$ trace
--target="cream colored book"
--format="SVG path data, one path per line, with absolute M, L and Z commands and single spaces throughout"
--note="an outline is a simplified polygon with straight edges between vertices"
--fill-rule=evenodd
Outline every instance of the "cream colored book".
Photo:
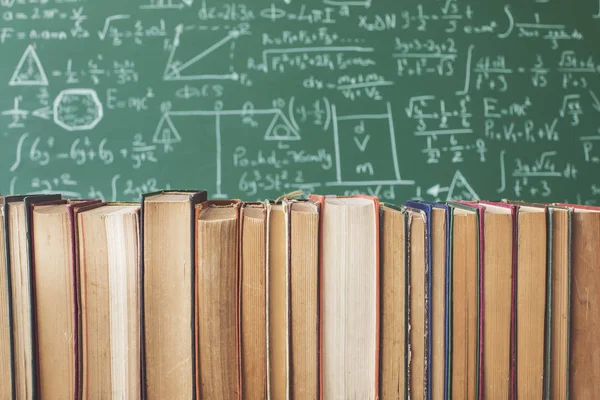
M 312 196 L 321 203 L 322 216 L 321 293 L 321 371 L 322 399 L 378 399 L 379 349 L 379 206 L 377 198 L 367 197 L 330 197 Z
M 81 212 L 77 216 L 79 282 L 80 286 L 81 346 L 82 398 L 140 398 L 140 360 L 141 354 L 139 309 L 140 311 L 139 266 L 139 204 L 109 204 Z

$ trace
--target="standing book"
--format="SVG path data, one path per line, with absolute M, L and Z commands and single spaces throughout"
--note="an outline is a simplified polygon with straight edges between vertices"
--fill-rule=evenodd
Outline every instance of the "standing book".
M 381 311 L 380 370 L 380 394 L 383 399 L 396 400 L 403 400 L 407 394 L 408 330 L 408 288 L 407 284 L 408 268 L 407 230 L 408 226 L 408 219 L 406 209 L 393 206 L 383 203 L 380 208 L 380 222 L 381 230 L 380 243 L 381 265 L 380 269 Z
M 319 344 L 318 340 L 319 316 L 318 310 L 319 240 L 319 204 L 311 201 L 292 201 L 287 204 L 290 210 L 288 224 L 290 243 L 289 247 L 290 269 L 290 321 L 289 325 L 290 347 L 290 398 L 295 399 L 317 400 L 319 395 L 318 385 L 319 381 Z
M 287 222 L 289 218 L 289 203 L 266 203 L 267 213 L 267 245 L 268 251 L 267 274 L 267 302 L 268 306 L 267 319 L 268 382 L 270 399 L 289 399 L 289 393 L 289 293 L 289 259 L 288 254 L 289 234 Z
M 17 398 L 36 398 L 38 391 L 36 357 L 35 326 L 34 279 L 32 267 L 31 208 L 36 203 L 61 199 L 59 195 L 42 195 L 38 196 L 9 196 L 4 198 L 4 231 L 6 247 L 6 267 L 8 283 L 8 299 L 11 306 L 9 310 L 10 338 L 12 365 L 12 377 L 11 382 L 13 395 Z
M 589 399 L 596 398 L 600 390 L 600 337 L 597 333 L 600 329 L 600 311 L 598 307 L 600 303 L 600 275 L 598 271 L 598 260 L 600 260 L 600 247 L 598 241 L 600 234 L 600 207 L 582 206 L 569 206 L 572 210 L 572 251 L 570 337 L 569 397 L 573 399 Z M 561 393 L 557 391 L 556 398 L 560 398 Z
M 433 203 L 431 213 L 431 246 L 432 250 L 431 265 L 431 320 L 431 399 L 446 399 L 448 391 L 448 379 L 450 356 L 449 351 L 449 286 L 450 262 L 449 209 L 447 205 L 438 203 Z
M 550 206 L 548 210 L 548 244 L 547 307 L 545 376 L 545 399 L 569 400 L 569 377 L 570 343 L 571 297 L 572 223 L 573 209 L 568 207 Z
M 408 278 L 409 296 L 409 315 L 408 322 L 410 327 L 408 336 L 409 352 L 408 375 L 409 381 L 408 394 L 410 398 L 429 399 L 429 384 L 428 373 L 430 369 L 430 361 L 429 354 L 431 333 L 430 328 L 430 300 L 428 287 L 430 283 L 431 259 L 430 236 L 430 206 L 426 205 L 425 210 L 408 207 L 409 229 L 408 233 L 409 253 L 409 274 Z M 420 205 L 408 201 L 407 206 Z
M 141 272 L 142 290 L 141 295 L 142 311 L 142 378 L 144 385 L 144 396 L 151 399 L 175 398 L 196 399 L 196 384 L 195 295 L 196 291 L 195 238 L 196 221 L 195 206 L 207 199 L 206 191 L 167 191 L 144 195 L 142 202 L 142 265 Z
M 517 360 L 515 378 L 516 376 L 516 398 L 542 398 L 544 390 L 544 367 L 546 310 L 547 242 L 547 218 L 545 206 L 518 202 L 514 203 L 517 211 L 517 250 L 516 287 L 516 348 Z
M 480 322 L 483 326 L 482 349 L 482 357 L 483 361 L 481 387 L 479 394 L 485 398 L 512 398 L 515 389 L 513 372 L 516 361 L 514 357 L 516 351 L 515 344 L 515 316 L 516 298 L 515 273 L 517 257 L 516 248 L 517 233 L 516 226 L 516 212 L 515 207 L 507 204 L 491 202 L 481 202 L 485 217 L 483 221 L 484 232 L 483 236 L 484 256 L 484 264 L 482 277 L 482 300 Z
M 267 295 L 267 215 L 265 203 L 245 203 L 242 207 L 241 214 L 240 293 L 240 305 L 241 309 L 240 324 L 240 341 L 242 361 L 241 371 L 242 393 L 244 399 L 268 399 L 267 370 L 268 357 L 267 344 L 267 314 L 268 310 Z
M 196 321 L 197 351 L 198 399 L 210 399 L 237 400 L 241 398 L 239 370 L 240 366 L 239 341 L 239 299 L 238 284 L 239 276 L 238 253 L 239 214 L 240 200 L 228 201 L 209 201 L 196 206 L 196 225 L 197 311 Z
M 378 399 L 379 348 L 379 203 L 377 198 L 362 196 L 352 197 L 310 196 L 321 203 L 321 297 L 320 301 L 321 379 L 321 399 L 339 398 Z
M 450 305 L 450 337 L 449 341 L 451 357 L 449 390 L 450 398 L 473 400 L 477 399 L 478 385 L 479 359 L 478 355 L 480 338 L 479 331 L 479 323 L 480 307 L 479 299 L 480 291 L 480 262 L 483 250 L 480 246 L 480 210 L 476 207 L 469 205 L 457 203 L 450 203 L 450 225 L 452 268 L 450 274 L 450 283 L 451 293 L 449 301 Z
M 140 398 L 140 316 L 139 258 L 140 205 L 131 203 L 110 203 L 96 205 L 80 211 L 77 216 L 78 253 L 80 318 L 81 322 L 79 332 L 81 339 L 81 398 Z
M 5 264 L 0 267 L 0 399 L 8 399 L 12 397 L 11 372 L 11 357 L 9 311 L 10 309 L 8 283 L 8 271 Z M 4 226 L 4 206 L 3 208 L 4 199 L 0 196 L 0 262 L 4 262 L 6 255 L 6 248 Z
M 62 200 L 32 205 L 32 265 L 35 305 L 35 337 L 38 348 L 37 355 L 38 386 L 41 396 L 49 398 L 74 399 L 79 397 L 80 383 L 79 302 L 79 294 L 76 220 L 79 212 L 99 205 L 99 201 L 71 201 Z

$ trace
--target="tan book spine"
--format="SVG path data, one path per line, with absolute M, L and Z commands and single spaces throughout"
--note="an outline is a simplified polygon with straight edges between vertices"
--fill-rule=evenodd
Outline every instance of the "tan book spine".
M 410 312 L 410 332 L 409 336 L 410 352 L 409 360 L 410 376 L 409 397 L 417 399 L 424 398 L 426 381 L 425 373 L 426 363 L 426 313 L 425 309 L 426 301 L 426 267 L 427 263 L 426 228 L 425 213 L 414 211 L 409 211 L 410 225 L 409 241 L 410 251 L 410 298 L 409 302 Z
M 240 263 L 241 273 L 240 281 L 241 307 L 241 348 L 242 364 L 241 368 L 242 390 L 243 399 L 267 399 L 267 332 L 266 321 L 267 301 L 266 297 L 267 289 L 267 253 L 266 244 L 267 236 L 266 211 L 263 204 L 245 204 L 242 209 L 241 216 L 242 220 L 241 235 L 241 259 Z
M 600 331 L 600 273 L 598 269 L 600 257 L 600 208 L 590 209 L 576 208 L 573 216 L 572 259 L 571 319 L 570 353 L 570 399 L 597 399 L 600 392 Z
M 4 214 L 3 199 L 0 197 L 0 399 L 9 399 L 12 397 L 11 376 L 10 330 L 9 314 L 8 278 L 6 264 L 5 239 L 5 221 Z
M 316 400 L 319 395 L 318 380 L 318 292 L 319 254 L 319 220 L 318 205 L 308 203 L 292 203 L 290 217 L 290 287 L 290 334 L 291 346 L 290 354 L 291 362 L 290 375 L 291 399 L 297 399 Z
M 546 213 L 541 210 L 537 212 L 526 212 L 522 206 L 518 215 L 518 260 L 517 293 L 517 396 L 521 399 L 541 399 L 543 395 L 544 361 L 544 331 L 546 304 Z
M 484 225 L 484 237 L 485 245 L 484 264 L 485 268 L 484 277 L 484 349 L 483 353 L 484 363 L 483 394 L 488 398 L 506 399 L 509 395 L 510 335 L 511 303 L 512 271 L 512 218 L 510 214 L 496 214 L 486 211 Z
M 288 274 L 288 235 L 286 227 L 286 211 L 283 204 L 273 204 L 267 203 L 267 246 L 268 250 L 267 273 L 268 277 L 267 284 L 267 345 L 268 357 L 267 361 L 268 375 L 268 398 L 275 400 L 284 400 L 289 397 L 288 372 Z
M 238 265 L 239 201 L 209 201 L 196 206 L 197 227 L 196 232 L 197 287 L 196 300 L 197 367 L 198 385 L 198 399 L 211 399 L 236 400 L 240 398 L 239 377 L 239 341 L 238 310 L 239 298 L 238 290 L 239 270 Z
M 477 341 L 478 333 L 478 245 L 478 227 L 475 212 L 469 212 L 454 208 L 453 233 L 453 247 L 452 251 L 453 263 L 452 292 L 452 385 L 452 398 L 460 399 L 475 400 L 477 396 L 477 357 L 478 345 Z
M 551 306 L 551 340 L 550 373 L 547 378 L 550 382 L 550 392 L 552 400 L 568 400 L 569 369 L 569 353 L 570 323 L 571 263 L 571 229 L 570 225 L 571 217 L 571 211 L 567 209 L 556 209 L 550 209 L 552 224 L 552 250 L 552 256 Z
M 405 352 L 406 330 L 406 308 L 407 304 L 406 293 L 406 248 L 405 215 L 403 211 L 381 206 L 381 219 L 382 230 L 381 241 L 381 349 L 380 393 L 383 399 L 396 400 L 404 400 L 406 391 L 406 356 Z

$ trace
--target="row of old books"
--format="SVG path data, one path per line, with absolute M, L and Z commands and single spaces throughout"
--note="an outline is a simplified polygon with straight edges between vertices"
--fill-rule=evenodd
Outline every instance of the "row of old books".
M 306 200 L 285 199 L 273 202 L 208 201 L 206 192 L 167 191 L 145 195 L 141 204 L 62 199 L 57 195 L 1 197 L 0 257 L 7 263 L 0 271 L 0 399 L 333 399 L 553 399 L 592 399 L 600 392 L 600 209 L 574 205 L 547 205 L 512 202 L 450 202 L 442 204 L 411 201 L 399 207 L 381 203 L 374 197 L 309 196 Z

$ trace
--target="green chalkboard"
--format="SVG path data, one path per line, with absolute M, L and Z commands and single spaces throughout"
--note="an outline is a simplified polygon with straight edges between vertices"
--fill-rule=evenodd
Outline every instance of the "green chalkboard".
M 484 198 L 509 198 L 540 201 L 600 202 L 600 48 L 596 43 L 600 33 L 600 6 L 597 1 L 540 0 L 491 2 L 456 0 L 385 1 L 381 0 L 249 0 L 236 2 L 217 0 L 0 0 L 0 192 L 7 193 L 59 192 L 72 197 L 100 197 L 106 200 L 137 200 L 143 192 L 164 188 L 207 188 L 212 198 L 233 197 L 251 200 L 273 198 L 300 188 L 308 192 L 347 194 L 365 192 L 396 203 L 411 198 L 434 200 Z

